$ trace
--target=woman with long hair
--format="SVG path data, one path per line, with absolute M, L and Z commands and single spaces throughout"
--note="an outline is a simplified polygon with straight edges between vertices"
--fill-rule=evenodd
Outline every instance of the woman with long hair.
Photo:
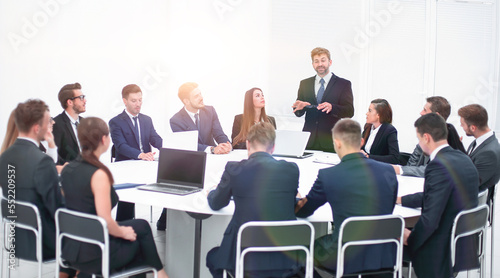
M 152 266 L 158 270 L 158 277 L 168 277 L 164 270 L 156 248 L 151 229 L 147 221 L 140 219 L 134 219 L 118 223 L 111 217 L 111 211 L 118 201 L 118 196 L 113 187 L 114 180 L 110 170 L 99 160 L 100 156 L 108 150 L 110 143 L 109 128 L 101 118 L 89 117 L 81 120 L 77 130 L 79 140 L 81 147 L 81 155 L 74 161 L 69 163 L 63 170 L 61 175 L 62 185 L 65 196 L 67 208 L 73 210 L 100 216 L 106 221 L 110 237 L 110 271 L 139 264 Z M 88 272 L 99 273 L 101 268 L 101 253 L 98 246 L 72 241 L 68 239 L 63 246 L 62 255 L 71 265 L 80 270 L 79 277 L 86 277 Z
M 248 132 L 251 127 L 256 123 L 263 122 L 267 122 L 271 123 L 276 130 L 276 123 L 274 117 L 267 116 L 265 109 L 265 100 L 264 95 L 261 89 L 255 87 L 245 92 L 244 107 L 243 114 L 236 115 L 234 119 L 231 138 L 232 138 L 233 149 L 246 149 L 246 141 Z
M 397 135 L 397 131 L 392 124 L 392 108 L 386 99 L 376 99 L 372 101 L 366 114 L 366 121 L 365 128 L 363 132 L 363 140 L 362 153 L 367 157 L 375 160 L 393 164 L 399 164 L 399 149 Z

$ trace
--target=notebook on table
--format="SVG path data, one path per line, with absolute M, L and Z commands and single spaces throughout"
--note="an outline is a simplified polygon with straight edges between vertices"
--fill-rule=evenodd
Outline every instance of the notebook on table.
M 304 152 L 308 141 L 309 140 L 310 132 L 299 131 L 281 130 L 276 130 L 275 148 L 274 151 L 273 156 L 289 157 L 294 158 L 304 158 L 309 157 L 314 154 L 309 152 Z
M 206 153 L 204 152 L 192 151 L 166 148 L 161 148 L 159 158 L 157 178 L 157 182 L 137 187 L 139 189 L 179 195 L 185 195 L 197 192 L 203 190 L 205 172 L 206 158 Z

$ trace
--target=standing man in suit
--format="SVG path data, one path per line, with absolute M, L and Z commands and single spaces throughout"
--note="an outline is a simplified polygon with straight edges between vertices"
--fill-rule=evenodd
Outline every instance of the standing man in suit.
M 436 113 L 430 113 L 420 117 L 415 123 L 416 131 L 420 146 L 425 154 L 430 155 L 430 161 L 425 170 L 425 179 L 423 193 L 417 193 L 397 198 L 398 202 L 407 207 L 421 207 L 421 216 L 412 231 L 405 229 L 404 242 L 407 247 L 415 271 L 418 277 L 427 277 L 446 278 L 453 277 L 453 271 L 458 271 L 472 267 L 478 264 L 477 253 L 473 251 L 474 242 L 472 238 L 464 238 L 459 248 L 455 269 L 452 269 L 450 243 L 451 231 L 454 219 L 460 211 L 473 208 L 478 205 L 478 197 L 479 179 L 477 171 L 470 159 L 463 153 L 450 147 L 447 142 L 447 129 L 445 119 Z
M 393 165 L 397 175 L 424 177 L 425 170 L 426 166 L 429 162 L 429 156 L 424 154 L 418 143 L 405 166 Z M 430 113 L 435 113 L 441 115 L 446 121 L 451 113 L 451 107 L 448 101 L 444 97 L 438 96 L 434 96 L 426 98 L 426 103 L 420 113 L 421 116 Z M 460 138 L 453 124 L 447 123 L 448 134 L 447 139 L 448 144 L 453 148 L 461 151 L 465 154 L 465 150 Z
M 332 64 L 329 51 L 325 48 L 317 47 L 311 51 L 311 58 L 313 67 L 318 75 L 302 80 L 300 83 L 296 102 L 292 105 L 293 111 L 297 117 L 306 116 L 303 131 L 309 131 L 311 134 L 307 145 L 307 149 L 320 150 L 330 152 L 334 152 L 331 131 L 337 121 L 342 118 L 349 118 L 354 115 L 353 98 L 352 90 L 350 81 L 339 77 L 329 71 L 329 68 Z
M 396 176 L 391 166 L 385 163 L 366 158 L 360 151 L 363 141 L 361 137 L 361 127 L 357 122 L 350 119 L 343 119 L 338 121 L 333 129 L 333 141 L 334 147 L 341 161 L 338 165 L 320 170 L 316 181 L 307 196 L 298 201 L 295 209 L 297 217 L 306 217 L 312 215 L 316 209 L 328 202 L 331 207 L 335 228 L 332 234 L 326 235 L 317 239 L 314 248 L 314 257 L 315 265 L 333 271 L 337 270 L 337 253 L 339 230 L 341 225 L 346 218 L 353 216 L 362 216 L 392 214 L 397 197 L 398 185 Z M 382 246 L 368 247 L 354 257 L 348 259 L 345 271 L 348 273 L 392 267 L 396 257 L 393 246 Z
M 294 209 L 295 197 L 297 193 L 299 177 L 299 170 L 297 164 L 280 160 L 275 160 L 271 155 L 274 150 L 275 134 L 274 128 L 270 123 L 262 122 L 251 127 L 248 133 L 247 140 L 248 159 L 237 162 L 228 162 L 219 184 L 216 189 L 211 191 L 208 195 L 209 206 L 214 210 L 218 210 L 228 205 L 232 196 L 235 204 L 235 211 L 225 233 L 221 245 L 212 249 L 207 255 L 207 266 L 214 277 L 222 277 L 223 268 L 233 273 L 235 269 L 237 232 L 242 224 L 251 221 L 264 221 L 295 220 Z M 283 273 L 292 268 L 292 264 L 282 254 L 270 253 L 258 255 L 254 257 L 249 254 L 248 261 L 252 266 L 257 266 L 262 273 L 257 277 L 285 277 Z
M 500 145 L 493 131 L 488 126 L 488 115 L 485 108 L 477 104 L 473 104 L 462 107 L 458 111 L 460 118 L 461 125 L 467 136 L 473 136 L 475 139 L 468 148 L 467 153 L 478 170 L 479 176 L 479 192 L 489 189 L 488 198 L 489 201 L 493 196 L 494 188 L 500 178 Z
M 125 86 L 122 90 L 122 98 L 125 108 L 123 112 L 110 120 L 109 124 L 111 136 L 116 152 L 116 161 L 129 160 L 137 160 L 154 161 L 154 154 L 151 149 L 151 145 L 158 149 L 162 147 L 162 139 L 157 133 L 154 128 L 152 120 L 149 116 L 140 113 L 142 105 L 142 92 L 139 86 L 133 84 Z M 119 221 L 129 220 L 135 217 L 135 204 L 126 202 L 119 202 L 117 209 L 116 220 Z M 160 216 L 158 223 L 165 223 Z
M 202 95 L 197 83 L 192 82 L 188 82 L 181 85 L 178 91 L 178 96 L 185 106 L 171 118 L 170 121 L 171 128 L 173 132 L 198 130 L 198 151 L 203 151 L 214 154 L 227 154 L 232 150 L 232 146 L 222 128 L 215 110 L 212 106 L 207 106 L 204 104 Z
M 86 99 L 81 90 L 82 86 L 78 83 L 64 85 L 59 91 L 58 98 L 64 110 L 63 112 L 54 118 L 55 123 L 53 126 L 53 133 L 55 142 L 58 148 L 58 152 L 59 158 L 57 164 L 62 165 L 75 159 L 80 154 L 80 147 L 77 136 L 77 127 L 82 118 L 83 117 L 78 116 L 86 111 Z
M 0 157 L 0 183 L 4 197 L 11 201 L 12 197 L 16 200 L 35 204 L 39 211 L 43 230 L 42 249 L 43 259 L 55 258 L 55 213 L 58 208 L 63 206 L 63 198 L 60 191 L 57 171 L 53 159 L 39 149 L 40 143 L 47 134 L 51 119 L 48 107 L 43 101 L 32 99 L 18 105 L 14 112 L 15 121 L 19 134 L 16 141 Z M 16 257 L 27 259 L 36 260 L 36 254 L 35 250 L 36 242 L 35 235 L 31 231 L 15 228 L 15 251 Z

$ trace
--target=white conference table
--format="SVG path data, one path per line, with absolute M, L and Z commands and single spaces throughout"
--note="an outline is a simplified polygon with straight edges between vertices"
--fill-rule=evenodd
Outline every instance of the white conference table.
M 205 265 L 206 253 L 212 248 L 219 245 L 222 239 L 223 233 L 234 211 L 234 203 L 232 202 L 226 207 L 217 211 L 212 210 L 208 204 L 205 191 L 218 184 L 228 161 L 239 161 L 247 158 L 247 150 L 234 150 L 228 155 L 207 155 L 207 161 L 204 186 L 205 190 L 200 192 L 183 196 L 141 190 L 134 188 L 117 190 L 120 200 L 134 203 L 167 208 L 167 223 L 165 265 L 167 272 L 172 277 L 186 277 L 191 276 L 185 271 L 193 269 L 192 277 L 211 277 Z M 127 183 L 143 184 L 156 182 L 158 162 L 154 161 L 150 162 L 146 161 L 130 160 L 112 163 L 107 165 L 112 172 L 116 184 Z M 333 166 L 324 162 L 335 163 L 341 162 L 336 154 L 328 154 L 321 152 L 315 152 L 314 156 L 302 159 L 286 158 L 278 158 L 296 163 L 300 171 L 298 192 L 303 196 L 307 195 L 317 176 L 318 170 Z M 419 178 L 398 176 L 399 185 L 398 196 L 400 196 L 423 191 L 424 178 Z M 326 204 L 305 220 L 313 222 L 333 222 L 330 205 Z M 420 216 L 420 210 L 408 208 L 396 205 L 393 213 L 408 218 Z M 184 212 L 204 214 L 211 217 L 202 221 L 205 229 L 201 230 L 202 218 L 194 219 Z

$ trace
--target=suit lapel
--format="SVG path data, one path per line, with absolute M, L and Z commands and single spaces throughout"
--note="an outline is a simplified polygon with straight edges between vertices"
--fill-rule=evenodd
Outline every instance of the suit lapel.
M 336 81 L 337 81 L 337 77 L 332 73 L 328 73 L 332 75 L 330 80 L 325 89 L 325 90 L 322 100 L 326 99 L 327 95 L 331 93 L 333 91 L 333 87 Z
M 471 158 L 480 150 L 484 147 L 491 143 L 492 140 L 496 140 L 496 137 L 494 133 L 493 136 L 491 136 L 488 138 L 482 143 L 474 149 L 470 155 Z
M 380 127 L 379 131 L 377 132 L 376 137 L 375 137 L 371 148 L 373 148 L 373 146 L 378 146 L 381 139 L 381 138 L 385 132 L 386 128 L 387 128 L 387 124 L 382 124 Z M 371 150 L 370 151 L 371 153 Z
M 131 130 L 133 134 L 137 133 L 135 131 L 134 123 L 133 125 L 132 121 L 128 115 L 124 110 L 121 115 L 123 121 L 125 121 Z M 140 144 L 141 143 L 137 142 L 137 138 L 134 135 L 134 139 L 136 139 L 137 145 L 138 146 L 140 146 Z M 140 117 L 139 119 L 139 125 L 140 123 Z
M 66 113 L 62 112 L 64 113 L 64 117 L 63 117 L 65 124 L 65 126 L 71 135 L 72 138 L 74 143 L 77 145 L 78 145 L 76 135 L 73 129 L 71 121 Z

